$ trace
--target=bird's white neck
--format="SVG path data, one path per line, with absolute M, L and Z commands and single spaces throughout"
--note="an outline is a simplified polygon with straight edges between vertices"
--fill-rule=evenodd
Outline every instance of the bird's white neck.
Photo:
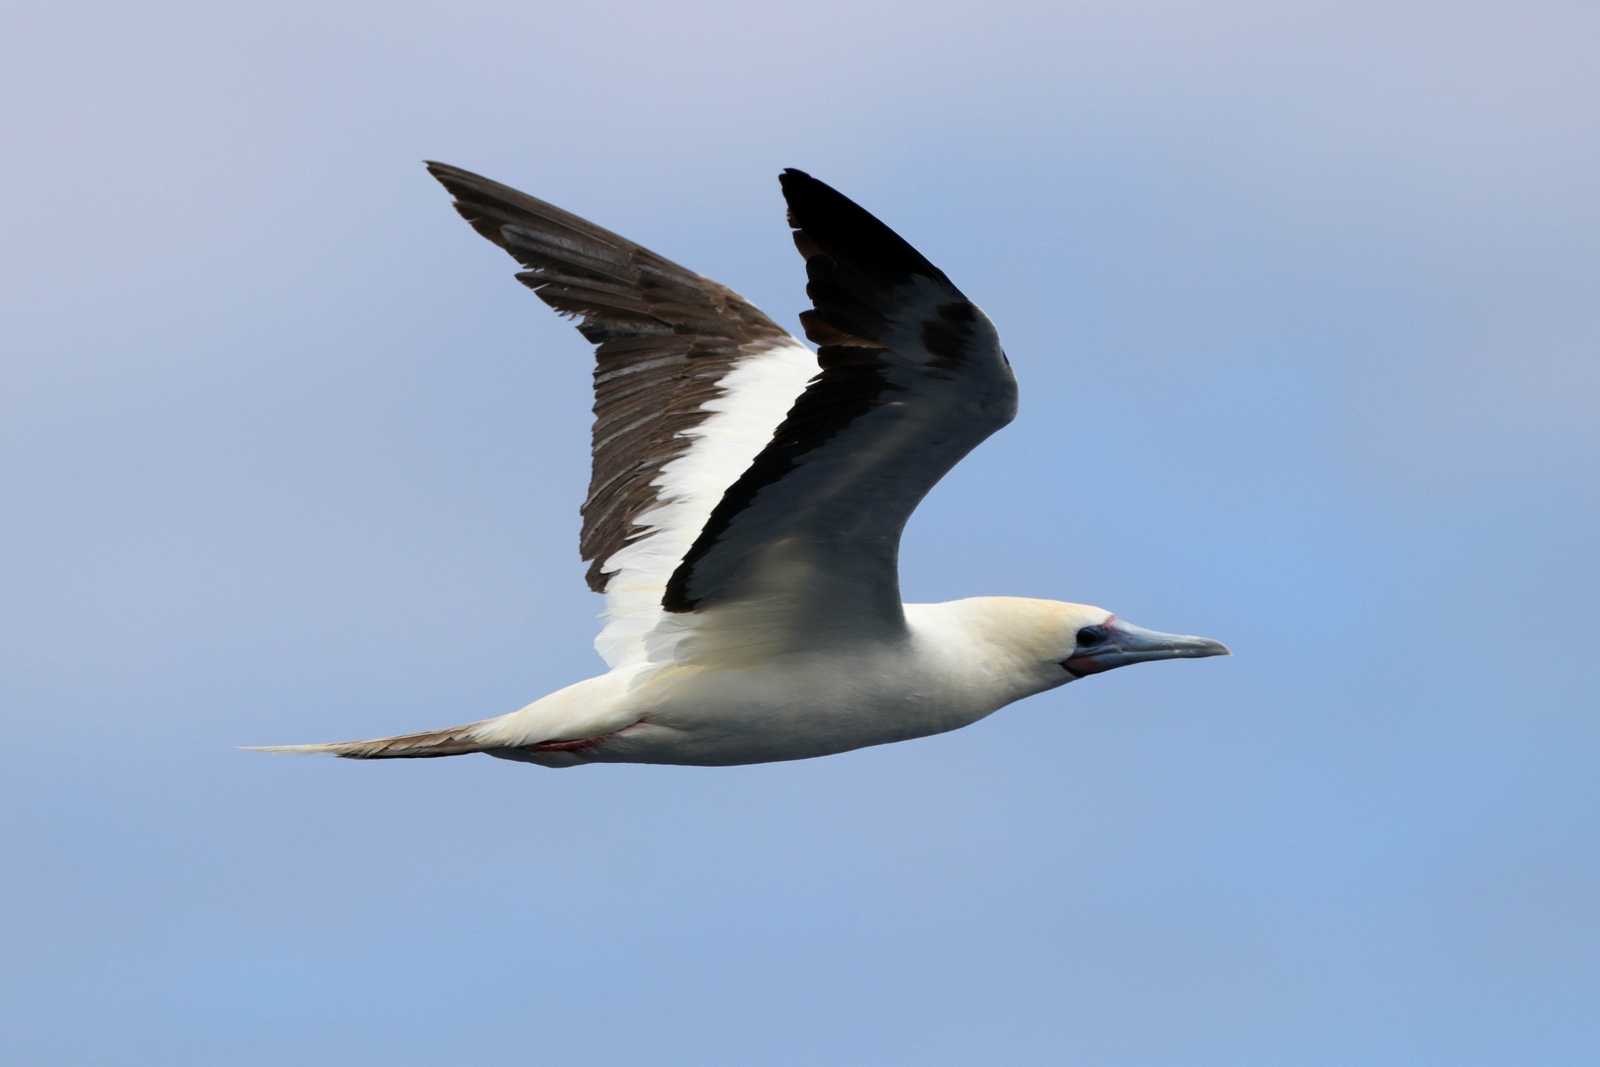
M 1070 653 L 1078 606 L 1055 601 L 1008 597 L 979 597 L 940 603 L 904 605 L 918 657 L 982 716 L 1019 699 L 1057 687 L 1072 679 L 1059 663 Z

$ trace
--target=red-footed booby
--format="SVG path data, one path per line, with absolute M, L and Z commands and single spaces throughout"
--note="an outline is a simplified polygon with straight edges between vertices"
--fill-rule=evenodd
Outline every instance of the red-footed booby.
M 827 185 L 792 168 L 779 177 L 813 306 L 799 317 L 815 352 L 729 289 L 557 207 L 457 167 L 427 164 L 472 227 L 523 265 L 517 277 L 595 345 L 592 475 L 579 538 L 589 586 L 606 597 L 606 621 L 595 646 L 611 669 L 500 716 L 449 728 L 363 741 L 272 747 L 266 751 L 332 754 L 355 759 L 420 758 L 479 753 L 554 767 L 599 762 L 728 765 L 808 758 L 944 732 L 976 722 L 1007 704 L 1090 675 L 1139 662 L 1229 654 L 1216 640 L 1144 630 L 1092 605 L 1007 597 L 981 597 L 934 604 L 902 604 L 896 564 L 901 531 L 916 505 L 947 470 L 1017 413 L 1017 384 L 993 324 L 940 270 L 874 216 Z

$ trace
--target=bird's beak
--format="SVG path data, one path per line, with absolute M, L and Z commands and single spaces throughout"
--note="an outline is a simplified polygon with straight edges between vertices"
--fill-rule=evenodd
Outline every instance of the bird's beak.
M 1232 654 L 1223 643 L 1202 637 L 1164 633 L 1143 628 L 1113 617 L 1102 625 L 1109 635 L 1102 643 L 1082 650 L 1064 662 L 1065 669 L 1080 677 L 1142 662 L 1182 658 L 1199 658 Z

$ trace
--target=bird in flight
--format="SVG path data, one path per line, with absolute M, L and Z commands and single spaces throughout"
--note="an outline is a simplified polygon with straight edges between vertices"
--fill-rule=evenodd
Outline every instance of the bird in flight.
M 793 238 L 805 262 L 810 308 L 799 317 L 815 352 L 731 290 L 549 203 L 451 165 L 428 163 L 466 222 L 521 263 L 520 280 L 595 346 L 592 470 L 579 538 L 590 589 L 606 596 L 605 622 L 595 646 L 610 669 L 506 714 L 458 726 L 369 740 L 267 748 L 361 759 L 422 758 L 478 753 L 554 767 L 600 762 L 729 765 L 800 759 L 939 733 L 974 723 L 1007 704 L 1093 674 L 1136 663 L 1229 654 L 1216 640 L 1144 630 L 1098 607 L 1040 599 L 986 596 L 926 605 L 901 602 L 897 558 L 902 530 L 915 507 L 941 476 L 1017 413 L 1017 384 L 993 324 L 943 273 L 877 218 L 829 186 L 793 168 L 779 176 Z

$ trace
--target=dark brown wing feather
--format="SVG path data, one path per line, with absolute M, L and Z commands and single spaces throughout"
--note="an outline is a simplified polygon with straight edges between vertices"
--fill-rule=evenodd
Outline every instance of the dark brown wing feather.
M 590 222 L 512 188 L 444 163 L 428 162 L 427 169 L 454 197 L 456 209 L 478 233 L 505 250 L 527 269 L 515 276 L 560 314 L 577 320 L 577 329 L 596 346 L 591 483 L 581 513 L 580 553 L 590 564 L 586 577 L 591 590 L 604 591 L 608 578 L 605 561 L 640 533 L 634 518 L 657 503 L 653 482 L 663 466 L 686 451 L 690 441 L 681 434 L 707 418 L 703 403 L 718 395 L 717 383 L 742 355 L 784 340 L 789 335 L 734 292 Z

